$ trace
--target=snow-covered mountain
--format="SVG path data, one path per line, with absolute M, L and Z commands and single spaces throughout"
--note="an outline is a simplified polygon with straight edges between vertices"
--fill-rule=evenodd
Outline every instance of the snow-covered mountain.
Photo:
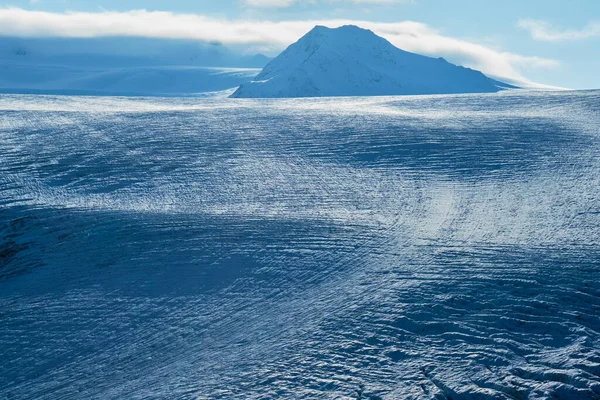
M 269 63 L 253 81 L 241 85 L 231 97 L 250 98 L 298 97 L 341 96 L 396 95 L 470 93 L 482 93 L 495 92 L 511 86 L 487 77 L 481 72 L 452 64 L 441 58 L 433 58 L 404 51 L 394 46 L 384 38 L 378 36 L 371 31 L 354 26 L 344 26 L 334 29 L 321 26 L 317 26 Z

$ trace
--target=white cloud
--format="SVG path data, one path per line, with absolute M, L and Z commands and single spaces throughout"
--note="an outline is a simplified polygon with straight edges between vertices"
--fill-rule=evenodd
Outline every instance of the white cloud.
M 351 0 L 353 3 L 358 4 L 414 4 L 416 0 Z M 341 1 L 339 0 L 329 0 L 332 1 Z
M 318 0 L 244 0 L 245 4 L 253 7 L 274 8 L 283 8 L 302 3 L 316 4 Z M 404 3 L 411 4 L 416 0 L 321 0 L 321 1 L 330 3 L 349 2 L 356 4 L 400 4 Z
M 70 37 L 127 36 L 188 39 L 219 42 L 227 44 L 239 44 L 270 49 L 274 51 L 281 50 L 298 39 L 315 25 L 335 27 L 348 24 L 352 24 L 367 28 L 386 38 L 395 45 L 408 51 L 435 56 L 443 56 L 450 61 L 480 70 L 489 75 L 525 81 L 521 70 L 533 68 L 552 68 L 558 65 L 558 61 L 499 51 L 480 44 L 443 35 L 425 24 L 409 21 L 391 23 L 351 20 L 323 20 L 283 21 L 279 22 L 217 19 L 201 15 L 139 10 L 124 12 L 99 12 L 95 13 L 77 12 L 54 13 L 13 8 L 0 8 L 0 36 L 47 36 Z
M 578 30 L 562 30 L 555 27 L 547 21 L 528 19 L 519 20 L 518 26 L 522 28 L 528 30 L 534 40 L 552 42 L 571 41 L 582 40 L 600 36 L 600 21 L 592 22 L 582 29 Z
M 245 4 L 255 7 L 270 7 L 281 8 L 288 7 L 298 2 L 297 0 L 245 0 Z

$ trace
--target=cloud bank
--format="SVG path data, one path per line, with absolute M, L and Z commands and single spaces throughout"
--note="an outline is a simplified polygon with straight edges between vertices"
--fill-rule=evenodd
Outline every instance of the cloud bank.
M 277 8 L 283 8 L 292 6 L 292 5 L 305 3 L 310 4 L 316 4 L 318 0 L 244 0 L 244 3 L 252 7 Z M 332 3 L 344 1 L 348 1 L 355 4 L 373 4 L 386 5 L 408 3 L 414 3 L 414 0 L 320 0 L 323 2 Z
M 274 51 L 280 50 L 291 44 L 316 25 L 334 27 L 351 24 L 370 29 L 404 50 L 434 56 L 442 56 L 453 62 L 480 70 L 489 75 L 527 82 L 520 71 L 533 68 L 553 68 L 559 65 L 555 60 L 500 51 L 480 44 L 443 35 L 426 24 L 409 21 L 389 23 L 343 19 L 291 21 L 255 21 L 218 19 L 196 14 L 180 14 L 158 11 L 134 10 L 126 12 L 113 12 L 109 11 L 93 13 L 81 12 L 56 13 L 26 10 L 18 8 L 2 8 L 0 12 L 0 35 L 30 37 L 79 37 L 83 38 L 115 36 L 125 36 L 159 38 L 189 39 L 259 47 Z
M 265 7 L 265 8 L 269 7 L 282 8 L 291 6 L 299 2 L 297 0 L 245 0 L 245 4 L 254 7 Z
M 528 31 L 534 40 L 550 42 L 558 42 L 584 40 L 596 37 L 600 37 L 600 21 L 592 22 L 585 27 L 579 30 L 562 30 L 555 27 L 547 21 L 530 19 L 524 19 L 519 21 L 518 26 Z

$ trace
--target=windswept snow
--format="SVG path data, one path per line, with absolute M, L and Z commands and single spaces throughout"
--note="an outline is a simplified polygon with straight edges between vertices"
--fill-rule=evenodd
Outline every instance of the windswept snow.
M 495 92 L 512 86 L 490 79 L 478 71 L 454 65 L 441 58 L 432 58 L 400 50 L 384 39 L 367 30 L 352 26 L 345 26 L 333 29 L 321 26 L 317 26 L 298 41 L 290 46 L 276 58 L 270 62 L 252 82 L 243 84 L 231 97 L 250 98 L 309 97 L 332 96 L 354 96 L 477 93 Z
M 0 93 L 60 94 L 93 95 L 111 95 L 132 96 L 136 95 L 159 96 L 181 96 L 196 95 L 234 89 L 242 83 L 250 81 L 261 70 L 249 68 L 169 67 L 152 66 L 142 67 L 109 67 L 105 68 L 54 66 L 43 66 L 4 64 L 0 63 Z
M 600 196 L 600 92 L 506 92 L 480 95 L 268 100 L 117 98 L 0 95 L 0 399 L 123 399 L 284 398 L 307 399 L 599 399 L 600 393 Z

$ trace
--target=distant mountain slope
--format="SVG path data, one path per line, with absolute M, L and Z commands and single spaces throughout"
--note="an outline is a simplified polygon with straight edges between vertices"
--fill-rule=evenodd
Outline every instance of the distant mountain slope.
M 0 93 L 86 94 L 95 95 L 163 95 L 176 96 L 227 90 L 233 91 L 241 84 L 252 80 L 270 60 L 264 55 L 246 55 L 242 50 L 215 43 L 206 43 L 195 41 L 140 38 L 18 38 L 0 38 Z
M 107 68 L 124 67 L 179 66 L 243 68 L 263 68 L 271 59 L 261 54 L 246 54 L 247 49 L 235 48 L 219 43 L 209 43 L 200 41 L 153 38 L 119 37 L 84 38 L 30 38 L 0 37 L 0 61 L 13 64 L 25 65 L 29 64 L 37 66 L 44 65 L 78 67 Z
M 370 31 L 354 26 L 344 26 L 333 29 L 321 26 L 317 26 L 269 63 L 253 81 L 241 85 L 231 97 L 250 98 L 343 96 L 396 95 L 470 93 L 496 92 L 511 86 L 491 79 L 478 71 L 454 65 L 441 58 L 432 58 L 404 51 Z

